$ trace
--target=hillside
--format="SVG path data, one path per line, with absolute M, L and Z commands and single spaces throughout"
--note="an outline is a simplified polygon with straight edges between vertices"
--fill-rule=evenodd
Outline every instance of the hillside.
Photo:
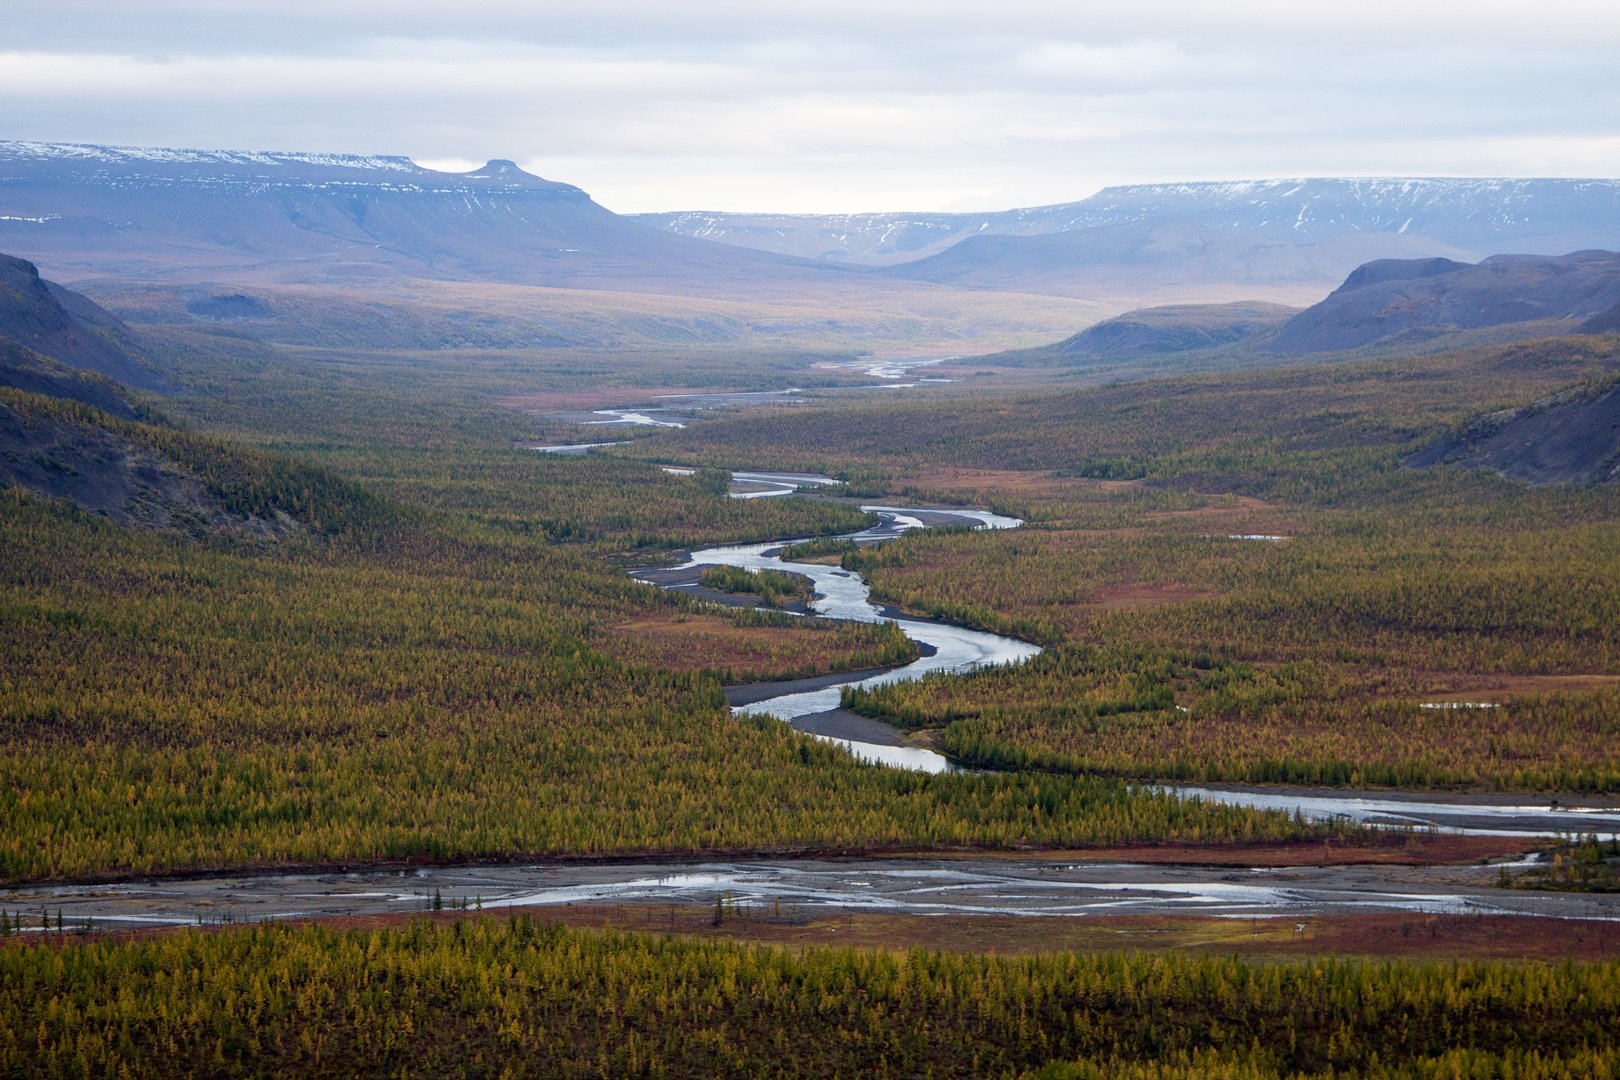
M 1298 311 L 1293 307 L 1255 302 L 1239 302 L 1227 304 L 1165 306 L 1135 310 L 1097 324 L 1051 347 L 1058 354 L 1125 357 L 1150 356 L 1227 346 L 1252 339 L 1278 329 Z
M 1600 484 L 1620 479 L 1620 388 L 1612 384 L 1595 390 L 1581 388 L 1552 395 L 1526 407 L 1486 415 L 1406 459 L 1407 464 L 1415 467 L 1445 464 L 1484 468 L 1534 484 Z
M 344 536 L 369 542 L 384 528 L 398 528 L 394 513 L 371 494 L 323 469 L 184 432 L 162 424 L 133 421 L 85 403 L 0 386 L 0 489 L 10 485 L 50 498 L 69 500 L 82 510 L 122 525 L 161 530 L 197 539 L 223 534 L 272 539 L 294 536 Z
M 1158 218 L 1179 218 L 1219 231 L 1294 242 L 1311 242 L 1374 233 L 1425 237 L 1440 244 L 1483 254 L 1526 252 L 1549 254 L 1582 248 L 1620 246 L 1620 179 L 1318 178 L 1119 186 L 1071 203 L 986 213 L 880 213 L 845 215 L 734 214 L 692 211 L 636 215 L 636 220 L 670 232 L 777 253 L 867 265 L 889 265 L 927 257 L 969 238 L 984 235 L 1028 236 L 1081 230 Z
M 6 370 L 22 367 L 60 377 L 65 371 L 94 374 L 127 386 L 150 390 L 162 390 L 164 381 L 146 365 L 138 343 L 120 321 L 86 297 L 41 278 L 35 265 L 25 260 L 0 253 L 0 348 L 6 349 L 0 362 L 0 385 L 19 385 L 9 377 Z
M 1274 354 L 1291 356 L 1365 348 L 1417 345 L 1454 333 L 1501 327 L 1518 329 L 1521 337 L 1599 328 L 1620 300 L 1620 253 L 1583 250 L 1564 256 L 1501 255 L 1470 265 L 1442 259 L 1373 262 L 1354 271 L 1332 295 L 1292 319 L 1265 348 Z

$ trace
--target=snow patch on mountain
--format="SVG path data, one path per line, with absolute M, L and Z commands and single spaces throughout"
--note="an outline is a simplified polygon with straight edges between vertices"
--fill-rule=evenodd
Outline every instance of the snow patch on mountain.
M 216 165 L 314 166 L 397 172 L 429 172 L 405 157 L 344 154 L 255 151 L 227 151 L 173 148 L 113 146 L 67 143 L 0 140 L 0 160 L 50 160 L 99 161 L 114 164 L 126 164 L 137 161 L 169 164 Z

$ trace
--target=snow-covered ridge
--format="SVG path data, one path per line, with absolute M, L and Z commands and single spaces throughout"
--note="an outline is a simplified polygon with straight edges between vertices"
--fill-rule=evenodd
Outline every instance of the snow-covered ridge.
M 116 164 L 139 162 L 178 164 L 285 166 L 292 165 L 346 168 L 376 171 L 430 173 L 405 157 L 322 153 L 207 150 L 179 148 L 108 146 L 85 144 L 0 140 L 0 160 L 69 161 L 98 161 Z

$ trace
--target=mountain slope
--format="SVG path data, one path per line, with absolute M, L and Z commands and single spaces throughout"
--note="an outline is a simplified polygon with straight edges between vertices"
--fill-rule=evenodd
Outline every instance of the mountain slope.
M 9 484 L 48 497 L 68 500 L 83 510 L 122 524 L 178 532 L 198 539 L 217 533 L 277 540 L 289 536 L 340 536 L 366 544 L 401 527 L 396 512 L 370 493 L 325 470 L 269 454 L 246 450 L 159 424 L 132 421 L 86 404 L 0 386 L 0 490 Z
M 869 265 L 888 265 L 930 256 L 970 237 L 985 235 L 1027 236 L 1082 230 L 1159 218 L 1179 218 L 1219 231 L 1304 243 L 1372 233 L 1426 237 L 1440 244 L 1480 254 L 1519 252 L 1550 254 L 1590 247 L 1620 247 L 1620 179 L 1319 178 L 1120 186 L 1107 188 L 1079 202 L 987 213 L 887 213 L 844 215 L 786 215 L 691 212 L 636 215 L 638 221 L 675 233 L 784 254 Z
M 1523 325 L 1528 333 L 1573 333 L 1585 322 L 1596 326 L 1620 301 L 1620 252 L 1583 251 L 1562 256 L 1502 255 L 1471 266 L 1442 259 L 1375 263 L 1356 269 L 1332 295 L 1292 319 L 1265 348 L 1274 354 L 1287 355 L 1345 351 L 1372 346 L 1416 344 L 1456 332 Z
M 399 157 L 118 148 L 0 141 L 0 250 L 15 251 L 47 266 L 55 277 L 279 283 L 363 283 L 405 278 L 500 282 L 579 288 L 680 291 L 769 280 L 807 284 L 839 271 L 800 261 L 725 247 L 653 230 L 612 214 L 575 187 L 533 176 L 500 159 L 468 174 L 439 173 Z

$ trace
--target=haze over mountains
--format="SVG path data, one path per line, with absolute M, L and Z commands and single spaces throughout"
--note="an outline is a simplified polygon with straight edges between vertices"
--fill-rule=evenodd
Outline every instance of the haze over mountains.
M 1004 289 L 1079 297 L 1149 296 L 1206 301 L 1255 299 L 1309 303 L 1356 266 L 1376 258 L 1438 256 L 1468 259 L 1471 254 L 1424 237 L 1406 237 L 1390 234 L 1359 234 L 1299 243 L 1213 229 L 1184 219 L 1152 218 L 1144 220 L 1034 236 L 981 235 L 970 237 L 934 256 L 882 269 L 883 276 L 974 289 Z
M 261 339 L 297 344 L 338 344 L 359 339 L 393 348 L 653 347 L 734 344 L 796 350 L 968 346 L 980 352 L 1050 339 L 1109 312 L 1089 301 L 1057 306 L 1041 297 L 953 293 L 925 283 L 886 281 L 864 272 L 662 233 L 606 210 L 578 188 L 533 176 L 502 160 L 463 175 L 427 170 L 402 157 L 164 149 L 0 142 L 0 250 L 33 260 L 48 277 L 90 289 L 98 299 L 136 323 L 239 325 Z
M 1206 301 L 1259 299 L 1308 304 L 1367 260 L 1442 256 L 1466 262 L 1499 253 L 1559 254 L 1580 248 L 1620 247 L 1620 181 L 1549 179 L 1343 179 L 1327 178 L 1123 186 L 1110 188 L 1075 203 L 981 214 L 742 215 L 696 212 L 638 216 L 638 220 L 685 235 L 836 263 L 882 267 L 888 275 L 970 288 L 1007 288 L 1069 296 L 1115 296 L 1134 291 L 1166 298 Z
M 1373 259 L 1441 256 L 1465 261 L 1500 252 L 1554 253 L 1620 244 L 1620 182 L 1602 180 L 1324 180 L 1181 184 L 1111 188 L 1076 203 L 987 214 L 888 214 L 841 217 L 699 214 L 627 217 L 611 213 L 575 186 L 536 177 L 501 159 L 464 175 L 428 170 L 403 157 L 113 147 L 0 141 L 0 248 L 37 262 L 60 280 L 115 278 L 153 281 L 208 280 L 280 284 L 362 284 L 403 278 L 685 294 L 726 295 L 857 281 L 874 291 L 915 283 L 1114 300 L 1126 297 L 1194 300 L 1279 299 L 1307 304 L 1325 294 L 1356 266 Z

